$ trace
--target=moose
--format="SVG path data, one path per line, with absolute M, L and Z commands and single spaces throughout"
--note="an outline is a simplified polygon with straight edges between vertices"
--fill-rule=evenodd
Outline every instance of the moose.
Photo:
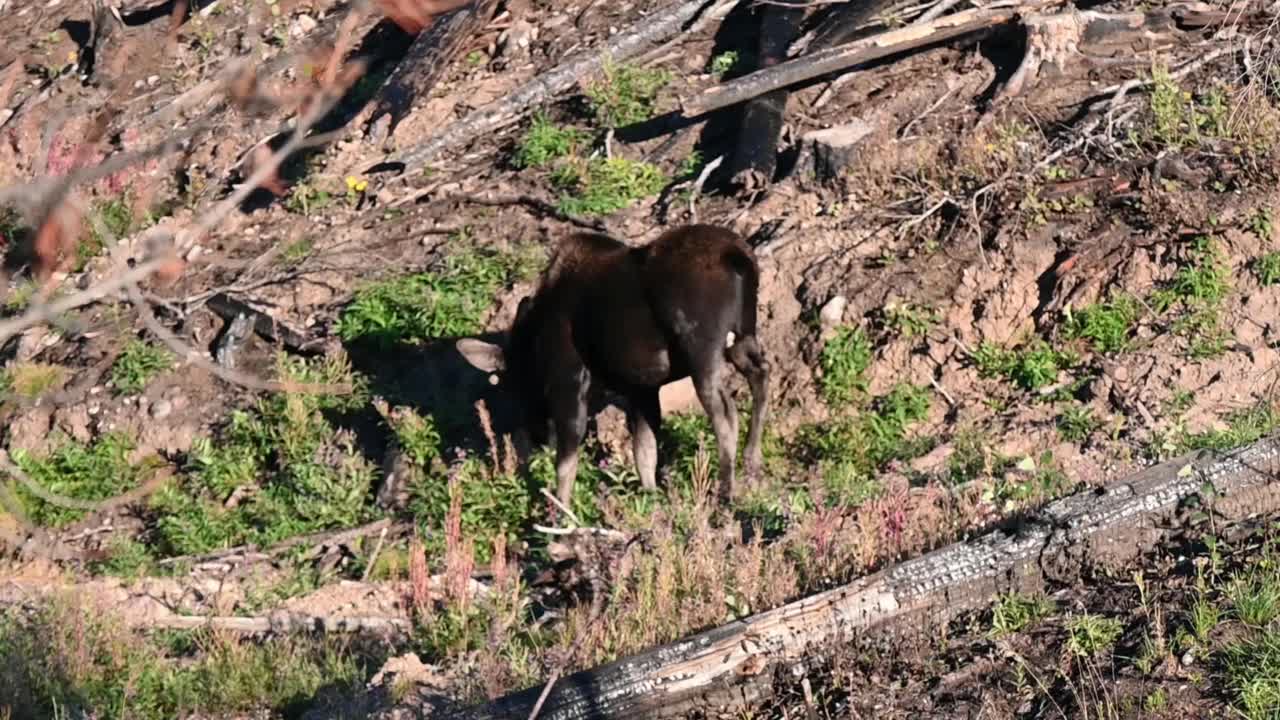
M 658 391 L 664 384 L 691 377 L 699 400 L 711 421 L 718 448 L 719 494 L 723 501 L 734 494 L 739 418 L 726 382 L 730 363 L 746 378 L 753 402 L 744 455 L 744 470 L 749 482 L 757 481 L 762 464 L 761 441 L 767 406 L 769 364 L 757 337 L 758 266 L 753 251 L 737 233 L 720 226 L 697 224 L 669 229 L 645 246 L 631 247 L 605 234 L 578 231 L 562 239 L 539 279 L 536 291 L 519 302 L 512 326 L 493 343 L 463 337 L 454 344 L 467 363 L 490 375 L 490 383 L 512 394 L 530 439 L 540 444 L 553 443 L 556 451 L 557 497 L 567 507 L 577 471 L 579 448 L 587 428 L 589 399 L 606 390 L 625 400 L 635 462 L 643 488 L 656 489 L 658 451 L 656 434 L 662 425 Z

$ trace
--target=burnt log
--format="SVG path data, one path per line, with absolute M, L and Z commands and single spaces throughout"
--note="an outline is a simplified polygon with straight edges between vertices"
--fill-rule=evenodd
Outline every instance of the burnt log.
M 748 192 L 767 186 L 772 180 L 777 166 L 777 145 L 781 132 L 790 92 L 782 88 L 751 99 L 743 108 L 737 142 L 729 159 L 727 170 L 732 184 Z M 788 47 L 797 35 L 805 13 L 802 6 L 764 5 L 759 13 L 760 37 L 757 54 L 757 68 L 772 67 L 785 59 Z
M 392 134 L 399 123 L 411 110 L 415 100 L 426 97 L 438 83 L 456 57 L 465 40 L 474 36 L 491 20 L 499 0 L 476 0 L 461 7 L 450 10 L 436 17 L 432 23 L 415 38 L 404 58 L 399 63 L 376 97 L 366 126 L 367 134 L 376 142 L 382 142 Z
M 659 717 L 685 714 L 692 707 L 712 708 L 745 696 L 769 692 L 766 683 L 776 667 L 791 667 L 837 643 L 865 637 L 923 637 L 959 614 L 987 608 L 998 592 L 1033 590 L 1079 582 L 1094 568 L 1119 568 L 1166 541 L 1198 532 L 1211 515 L 1219 534 L 1233 523 L 1280 510 L 1280 486 L 1273 481 L 1280 469 L 1280 441 L 1273 437 L 1225 455 L 1203 451 L 1143 470 L 1106 488 L 1091 488 L 1051 503 L 1015 528 L 997 529 L 972 541 L 954 544 L 827 591 L 618 661 L 563 677 L 547 696 L 540 717 L 546 720 Z M 543 689 L 540 685 L 458 713 L 459 720 L 526 719 Z
M 645 51 L 692 24 L 701 16 L 726 10 L 736 0 L 682 0 L 665 6 L 645 16 L 631 28 L 612 36 L 604 47 L 593 47 L 582 50 L 553 69 L 540 75 L 502 98 L 472 112 L 421 144 L 409 149 L 394 160 L 412 169 L 437 159 L 441 154 L 517 122 L 536 107 L 578 84 L 579 80 L 600 71 L 606 57 L 616 62 L 623 62 Z M 416 173 L 406 173 L 402 178 L 417 177 Z

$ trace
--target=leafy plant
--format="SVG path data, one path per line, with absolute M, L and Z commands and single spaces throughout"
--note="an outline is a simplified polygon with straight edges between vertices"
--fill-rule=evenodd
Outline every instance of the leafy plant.
M 873 349 L 865 332 L 861 327 L 841 326 L 824 345 L 820 361 L 822 372 L 821 383 L 823 394 L 829 404 L 840 404 L 847 403 L 866 390 L 866 383 L 863 375 L 870 365 Z
M 1079 443 L 1085 441 L 1100 425 L 1100 421 L 1094 417 L 1092 409 L 1086 406 L 1071 406 L 1064 409 L 1057 421 L 1058 434 L 1066 441 Z
M 737 51 L 729 50 L 715 56 L 711 59 L 710 66 L 711 72 L 720 78 L 732 70 L 736 66 L 739 61 L 739 55 Z
M 1253 270 L 1259 281 L 1264 286 L 1272 286 L 1280 283 L 1280 252 L 1271 252 L 1258 257 L 1253 264 Z
M 595 157 L 588 160 L 562 165 L 553 173 L 552 182 L 562 193 L 557 209 L 566 214 L 581 216 L 604 215 L 629 207 L 632 203 L 660 192 L 667 180 L 655 165 L 618 156 L 610 158 Z
M 670 81 L 671 75 L 662 69 L 650 70 L 626 64 L 619 65 L 606 58 L 603 68 L 603 78 L 587 87 L 586 94 L 597 122 L 608 128 L 615 128 L 642 122 L 652 116 L 657 95 Z
M 1139 305 L 1136 299 L 1128 295 L 1120 294 L 1102 303 L 1087 307 L 1075 313 L 1069 313 L 1066 320 L 1066 334 L 1069 339 L 1082 338 L 1089 340 L 1095 352 L 1110 354 L 1124 351 L 1128 346 L 1130 336 L 1139 315 Z
M 1043 341 L 1038 339 L 1020 350 L 1008 350 L 988 342 L 981 343 L 974 353 L 973 359 L 981 375 L 985 377 L 1003 377 L 1025 390 L 1035 390 L 1056 382 L 1061 371 L 1077 364 L 1079 359 L 1070 352 L 1056 350 Z
M 1032 626 L 1052 613 L 1054 608 L 1052 601 L 1041 595 L 1028 595 L 1014 592 L 1000 595 L 992 611 L 991 634 L 996 638 L 1020 632 Z
M 12 450 L 13 461 L 38 484 L 54 494 L 87 501 L 101 500 L 116 496 L 135 487 L 144 468 L 128 462 L 135 445 L 131 439 L 120 433 L 107 433 L 89 445 L 65 439 L 46 455 L 38 456 L 21 449 Z M 71 523 L 83 516 L 85 511 L 69 509 L 48 503 L 34 495 L 22 484 L 16 489 L 31 519 L 42 525 L 58 527 Z
M 337 332 L 346 342 L 361 340 L 386 348 L 402 343 L 441 337 L 454 337 L 478 332 L 498 290 L 506 282 L 514 267 L 513 257 L 468 250 L 450 255 L 438 270 L 370 283 L 356 292 L 354 300 L 339 316 Z
M 517 168 L 541 168 L 550 165 L 554 160 L 575 155 L 588 139 L 587 134 L 575 128 L 554 124 L 543 112 L 533 115 L 532 124 L 517 148 L 513 161 Z
M 1067 648 L 1072 654 L 1083 657 L 1093 656 L 1112 648 L 1121 635 L 1123 627 L 1118 620 L 1088 613 L 1086 613 L 1070 620 L 1067 625 L 1068 634 Z
M 109 380 L 119 394 L 126 395 L 135 395 L 141 393 L 153 377 L 170 369 L 174 360 L 167 349 L 140 340 L 134 339 L 129 341 L 115 361 L 109 373 Z

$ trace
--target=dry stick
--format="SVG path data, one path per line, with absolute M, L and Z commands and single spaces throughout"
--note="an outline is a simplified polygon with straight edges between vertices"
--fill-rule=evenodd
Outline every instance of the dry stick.
M 388 533 L 388 527 L 383 527 L 379 534 L 378 540 L 370 556 L 367 564 L 362 574 L 361 581 L 366 583 L 374 567 L 379 554 L 382 548 Z
M 1014 21 L 1022 14 L 1049 4 L 1050 0 L 1034 0 L 1026 3 L 993 5 L 986 8 L 959 12 L 922 25 L 886 32 L 824 50 L 760 70 L 724 84 L 716 86 L 682 102 L 682 112 L 687 117 L 697 117 L 719 109 L 740 103 L 766 93 L 853 66 L 898 53 L 952 39 Z
M 567 61 L 496 101 L 471 113 L 461 120 L 452 124 L 426 142 L 413 148 L 398 158 L 409 169 L 433 161 L 443 153 L 517 122 L 535 107 L 571 88 L 581 79 L 596 73 L 601 67 L 606 57 L 618 62 L 629 59 L 642 51 L 646 45 L 662 40 L 680 31 L 685 24 L 697 17 L 706 7 L 714 4 L 714 0 L 683 0 L 641 19 L 634 31 L 620 33 L 612 38 L 602 50 L 594 48 L 581 51 Z M 399 179 L 406 180 L 416 176 L 415 172 L 405 172 Z
M 147 620 L 138 624 L 153 628 L 176 629 L 195 629 L 208 628 L 236 632 L 254 633 L 271 632 L 282 633 L 319 630 L 328 633 L 353 633 L 365 631 L 408 630 L 411 626 L 408 620 L 397 618 L 362 616 L 315 616 L 282 612 L 263 617 L 205 616 L 189 616 L 175 615 Z

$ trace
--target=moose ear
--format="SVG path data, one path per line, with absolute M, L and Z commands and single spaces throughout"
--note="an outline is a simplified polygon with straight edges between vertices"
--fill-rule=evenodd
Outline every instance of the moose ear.
M 482 372 L 493 373 L 500 372 L 505 369 L 505 360 L 502 348 L 495 344 L 471 338 L 464 338 L 457 341 L 455 345 L 458 351 L 469 364 Z

